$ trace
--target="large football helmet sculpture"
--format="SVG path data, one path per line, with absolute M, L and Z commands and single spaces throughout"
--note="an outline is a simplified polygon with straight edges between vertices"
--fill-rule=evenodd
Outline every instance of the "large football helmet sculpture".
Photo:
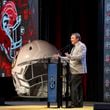
M 47 65 L 44 63 L 39 63 L 40 59 L 44 59 L 52 56 L 58 52 L 56 48 L 47 42 L 45 41 L 40 40 L 37 40 L 30 42 L 22 47 L 21 48 L 17 53 L 12 64 L 12 71 L 13 81 L 16 91 L 19 96 L 32 96 L 43 97 L 47 97 Z

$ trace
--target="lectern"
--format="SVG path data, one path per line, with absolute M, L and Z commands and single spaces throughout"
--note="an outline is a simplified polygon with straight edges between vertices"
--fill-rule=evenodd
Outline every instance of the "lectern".
M 50 104 L 53 103 L 57 103 L 57 107 L 60 108 L 62 105 L 62 64 L 60 60 L 61 60 L 59 57 L 58 62 L 54 62 L 54 63 L 50 61 L 48 63 L 48 97 L 47 106 L 50 107 Z

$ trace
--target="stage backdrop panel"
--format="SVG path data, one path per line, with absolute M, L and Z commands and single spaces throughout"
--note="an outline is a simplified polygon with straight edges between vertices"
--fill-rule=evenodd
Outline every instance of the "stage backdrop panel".
M 33 40 L 38 39 L 39 32 L 38 19 L 39 18 L 38 11 L 38 0 L 0 0 L 0 77 L 7 77 L 11 76 L 11 65 L 16 52 L 20 47 L 28 42 Z
M 110 101 L 110 0 L 104 0 L 104 101 Z

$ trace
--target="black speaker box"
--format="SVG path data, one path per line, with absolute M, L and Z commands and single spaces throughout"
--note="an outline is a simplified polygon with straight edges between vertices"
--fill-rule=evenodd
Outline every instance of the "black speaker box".
M 102 103 L 100 104 L 94 104 L 94 110 L 110 110 L 110 103 Z

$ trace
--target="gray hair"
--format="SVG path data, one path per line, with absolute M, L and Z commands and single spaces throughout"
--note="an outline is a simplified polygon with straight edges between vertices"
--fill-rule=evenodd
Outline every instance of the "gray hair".
M 72 33 L 73 36 L 74 34 L 79 41 L 81 40 L 81 37 L 79 33 Z

